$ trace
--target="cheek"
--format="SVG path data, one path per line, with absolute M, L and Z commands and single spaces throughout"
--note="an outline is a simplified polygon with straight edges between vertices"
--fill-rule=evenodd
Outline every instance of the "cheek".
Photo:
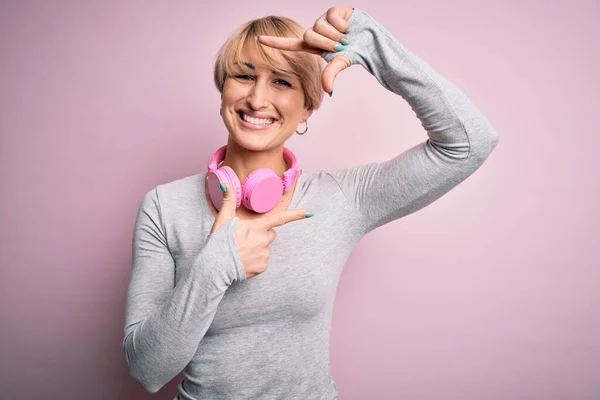
M 234 102 L 235 95 L 234 97 L 234 92 L 229 88 L 224 87 L 222 98 L 222 102 L 225 104 L 230 104 L 233 100 Z
M 304 105 L 304 100 L 303 96 L 300 96 L 296 94 L 295 95 L 285 96 L 281 96 L 278 102 L 278 104 L 280 111 L 289 117 L 299 115 L 302 113 Z
M 223 88 L 222 101 L 225 104 L 230 104 L 238 100 L 239 98 L 244 96 L 244 89 L 243 85 L 239 85 L 233 80 L 227 79 L 224 84 Z

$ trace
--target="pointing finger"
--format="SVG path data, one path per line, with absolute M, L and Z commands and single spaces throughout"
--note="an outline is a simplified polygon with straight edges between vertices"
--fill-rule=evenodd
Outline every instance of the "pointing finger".
M 298 38 L 282 37 L 262 35 L 257 35 L 255 38 L 262 44 L 276 49 L 292 51 L 303 51 L 315 54 L 320 54 L 321 50 L 313 47 L 304 42 L 303 39 Z
M 290 222 L 308 218 L 312 217 L 315 214 L 306 210 L 297 209 L 295 210 L 288 210 L 277 213 L 264 218 L 262 221 L 261 226 L 267 230 L 280 226 L 284 225 Z

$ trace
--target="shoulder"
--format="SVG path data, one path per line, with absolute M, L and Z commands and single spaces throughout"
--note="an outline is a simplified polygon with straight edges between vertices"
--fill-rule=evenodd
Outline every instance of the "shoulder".
M 203 179 L 206 173 L 198 173 L 200 174 L 191 175 L 168 182 L 156 185 L 155 189 L 159 197 L 179 197 L 184 196 L 197 195 L 198 190 L 204 182 Z
M 304 171 L 301 181 L 301 184 L 299 190 L 304 194 L 313 196 L 321 202 L 333 201 L 334 202 L 339 200 L 339 196 L 341 193 L 340 186 L 333 173 L 325 169 L 322 169 L 313 173 Z
M 200 195 L 200 191 L 203 190 L 203 178 L 206 173 L 199 173 L 156 185 L 151 189 L 145 193 L 142 202 L 142 207 L 149 207 L 161 209 L 170 207 L 175 204 L 184 205 L 187 203 L 194 203 L 198 201 Z

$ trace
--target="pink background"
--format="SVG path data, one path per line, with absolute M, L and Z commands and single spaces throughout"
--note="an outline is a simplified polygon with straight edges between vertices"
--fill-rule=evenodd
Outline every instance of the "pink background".
M 500 134 L 500 144 L 481 169 L 447 195 L 421 211 L 372 232 L 357 245 L 342 276 L 337 294 L 332 333 L 332 372 L 342 399 L 600 399 L 600 276 L 598 195 L 600 190 L 598 72 L 600 3 L 593 1 L 420 1 L 357 0 L 351 5 L 367 11 L 405 45 L 462 89 L 489 119 Z M 0 392 L 2 398 L 141 399 L 150 398 L 129 376 L 121 348 L 126 290 L 130 271 L 132 227 L 141 197 L 154 185 L 203 171 L 207 157 L 227 139 L 219 114 L 219 96 L 212 83 L 212 62 L 220 45 L 234 28 L 249 19 L 272 14 L 288 15 L 309 27 L 330 5 L 320 1 L 219 1 L 205 5 L 200 1 L 96 1 L 3 1 L 0 8 L 0 186 L 2 191 L 0 237 Z M 315 172 L 388 159 L 427 138 L 419 122 L 405 101 L 384 89 L 358 65 L 337 76 L 334 93 L 311 118 L 307 135 L 289 140 L 304 169 Z M 177 381 L 173 381 L 152 398 L 173 399 Z

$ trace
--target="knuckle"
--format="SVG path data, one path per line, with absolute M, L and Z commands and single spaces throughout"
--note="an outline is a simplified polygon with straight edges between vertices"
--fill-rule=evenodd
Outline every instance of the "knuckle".
M 328 15 L 336 14 L 337 13 L 343 10 L 344 8 L 343 6 L 335 5 L 328 9 Z
M 268 247 L 268 246 L 270 243 L 270 239 L 268 235 L 264 235 L 266 236 L 263 236 L 261 243 L 263 247 Z
M 266 252 L 262 257 L 261 263 L 262 265 L 263 263 L 265 270 L 268 265 L 269 260 L 270 256 L 268 252 Z
M 313 28 L 310 28 L 306 30 L 303 35 L 303 40 L 305 41 L 309 40 L 311 36 L 312 36 L 314 31 Z M 316 29 L 317 25 L 315 22 L 315 27 Z

